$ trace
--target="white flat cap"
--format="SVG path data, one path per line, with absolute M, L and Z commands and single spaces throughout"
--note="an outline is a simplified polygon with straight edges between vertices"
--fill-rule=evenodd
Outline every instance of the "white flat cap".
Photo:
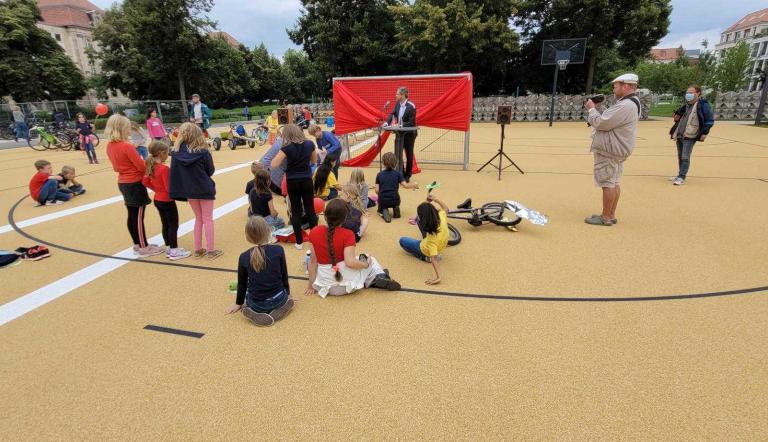
M 622 75 L 621 75 L 613 80 L 611 83 L 619 82 L 629 84 L 638 84 L 639 82 L 639 77 L 635 74 L 631 73 L 627 73 Z

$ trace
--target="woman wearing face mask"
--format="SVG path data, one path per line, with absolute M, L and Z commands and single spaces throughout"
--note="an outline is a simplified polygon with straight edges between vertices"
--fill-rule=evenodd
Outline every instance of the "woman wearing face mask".
M 674 185 L 681 185 L 685 183 L 690 164 L 693 147 L 697 141 L 704 141 L 714 123 L 714 117 L 710 106 L 706 99 L 701 97 L 701 88 L 697 86 L 692 86 L 687 89 L 685 96 L 685 104 L 675 111 L 674 116 L 675 124 L 670 131 L 671 138 L 676 140 L 678 156 L 679 171 L 677 177 L 672 178 Z

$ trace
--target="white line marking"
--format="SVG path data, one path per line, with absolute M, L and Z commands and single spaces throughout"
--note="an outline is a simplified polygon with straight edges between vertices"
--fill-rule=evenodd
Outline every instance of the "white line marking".
M 9 322 L 74 290 L 129 263 L 130 261 L 105 258 L 76 272 L 0 306 L 0 326 Z M 248 195 L 244 195 L 215 209 L 212 218 L 217 219 L 248 204 Z M 178 237 L 193 231 L 194 226 L 194 218 L 180 225 L 178 231 Z M 112 256 L 127 258 L 135 257 L 132 247 L 119 252 Z M 153 242 L 163 242 L 162 235 L 156 235 L 148 241 Z
M 123 201 L 122 196 L 115 196 L 106 199 L 59 211 L 17 222 L 16 224 L 21 228 L 30 226 L 50 221 L 83 212 L 101 207 Z M 250 166 L 250 162 L 215 170 L 214 176 L 226 173 L 246 167 Z M 14 230 L 11 225 L 4 225 L 0 227 L 0 235 Z

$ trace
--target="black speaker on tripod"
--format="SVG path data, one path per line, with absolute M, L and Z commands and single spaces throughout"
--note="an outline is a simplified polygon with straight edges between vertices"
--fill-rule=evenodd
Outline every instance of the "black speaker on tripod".
M 511 123 L 512 117 L 512 106 L 504 105 L 497 107 L 497 111 L 496 120 L 497 124 L 501 125 L 501 136 L 500 147 L 495 155 L 490 159 L 481 167 L 476 171 L 478 172 L 482 171 L 485 167 L 490 165 L 498 170 L 498 179 L 501 180 L 501 172 L 507 168 L 513 165 L 521 174 L 525 174 L 522 170 L 504 151 L 505 126 Z M 503 159 L 506 158 L 511 164 L 503 167 Z M 498 158 L 498 166 L 492 163 Z
M 507 105 L 497 106 L 497 111 L 496 120 L 497 124 L 503 125 L 510 124 L 512 120 L 512 106 Z
M 278 124 L 283 125 L 289 124 L 290 123 L 289 118 L 289 112 L 288 108 L 279 108 L 277 109 L 278 115 Z

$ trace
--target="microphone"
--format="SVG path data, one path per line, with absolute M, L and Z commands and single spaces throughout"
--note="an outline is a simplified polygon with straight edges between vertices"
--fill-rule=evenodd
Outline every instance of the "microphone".
M 384 106 L 385 111 L 386 110 L 390 104 L 390 100 L 387 100 Z

